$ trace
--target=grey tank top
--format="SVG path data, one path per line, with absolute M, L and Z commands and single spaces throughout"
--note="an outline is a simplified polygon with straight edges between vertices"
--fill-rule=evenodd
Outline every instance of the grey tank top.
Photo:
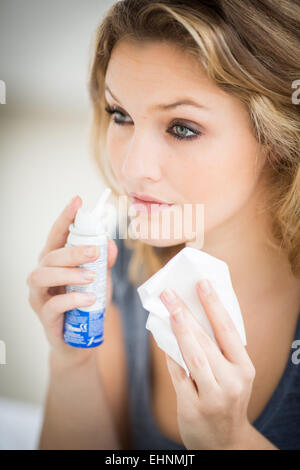
M 121 315 L 126 348 L 128 372 L 129 414 L 130 418 L 132 449 L 137 450 L 185 450 L 186 448 L 161 433 L 154 419 L 152 412 L 150 398 L 150 348 L 149 337 L 150 333 L 145 327 L 146 322 L 149 312 L 143 308 L 135 286 L 129 281 L 127 273 L 128 265 L 132 252 L 118 236 L 114 240 L 118 247 L 118 256 L 116 262 L 111 271 L 114 286 L 112 300 L 117 306 Z M 280 449 L 295 449 L 300 450 L 300 314 L 293 340 L 294 348 L 297 341 L 297 349 L 291 348 L 291 352 L 282 376 L 268 403 L 258 418 L 254 421 L 253 426 Z

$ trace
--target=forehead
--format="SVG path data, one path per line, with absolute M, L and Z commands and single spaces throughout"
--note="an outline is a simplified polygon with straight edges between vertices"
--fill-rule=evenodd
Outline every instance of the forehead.
M 174 44 L 166 41 L 146 41 L 139 43 L 135 41 L 123 40 L 118 43 L 113 49 L 109 63 L 109 69 L 127 66 L 127 68 L 139 73 L 139 70 L 144 73 L 146 71 L 153 74 L 157 73 L 157 69 L 169 70 L 182 76 L 184 75 L 197 74 L 197 68 L 200 72 L 200 62 L 185 53 Z
M 107 69 L 105 82 L 118 97 L 124 99 L 132 93 L 138 98 L 143 96 L 143 101 L 147 96 L 151 100 L 166 101 L 166 97 L 172 98 L 188 94 L 195 98 L 207 100 L 203 104 L 209 106 L 211 99 L 224 98 L 224 92 L 208 79 L 199 61 L 187 54 L 174 44 L 165 42 L 150 41 L 139 44 L 131 41 L 122 41 L 114 47 Z

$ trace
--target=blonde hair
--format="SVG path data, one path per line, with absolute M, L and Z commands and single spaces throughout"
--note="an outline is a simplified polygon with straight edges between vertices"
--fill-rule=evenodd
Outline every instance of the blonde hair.
M 123 39 L 138 41 L 159 40 L 174 43 L 185 53 L 197 59 L 204 68 L 209 78 L 222 89 L 238 98 L 246 105 L 255 137 L 259 143 L 267 149 L 270 196 L 268 207 L 272 220 L 271 232 L 276 246 L 286 251 L 293 274 L 300 279 L 300 124 L 299 109 L 292 101 L 292 83 L 300 77 L 300 6 L 291 0 L 249 0 L 245 3 L 238 0 L 195 1 L 191 0 L 173 1 L 123 0 L 115 3 L 107 12 L 95 33 L 90 67 L 89 90 L 93 108 L 93 122 L 91 132 L 91 150 L 106 182 L 110 185 L 115 196 L 124 194 L 114 177 L 105 149 L 106 136 L 109 118 L 105 112 L 104 83 L 108 63 L 113 49 L 117 42 Z M 126 239 L 126 243 L 133 251 L 128 272 L 131 282 L 138 284 L 158 270 L 174 251 L 174 247 L 157 249 L 138 240 Z M 141 271 L 142 264 L 145 269 Z

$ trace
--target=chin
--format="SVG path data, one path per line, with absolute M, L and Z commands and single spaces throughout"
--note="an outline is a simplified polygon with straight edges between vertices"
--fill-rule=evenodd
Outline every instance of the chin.
M 163 235 L 161 228 L 161 224 L 157 221 L 150 223 L 150 218 L 142 216 L 131 220 L 130 224 L 128 228 L 130 238 L 137 239 L 146 244 L 155 247 L 169 247 L 173 246 L 180 245 L 189 241 L 184 237 L 180 236 L 182 233 L 178 226 L 177 230 L 174 229 L 174 224 L 167 229 Z
M 156 247 L 169 247 L 179 245 L 186 242 L 184 241 L 186 240 L 170 239 L 148 239 L 150 238 L 143 239 L 142 237 L 138 237 L 139 240 L 144 243 L 151 246 Z

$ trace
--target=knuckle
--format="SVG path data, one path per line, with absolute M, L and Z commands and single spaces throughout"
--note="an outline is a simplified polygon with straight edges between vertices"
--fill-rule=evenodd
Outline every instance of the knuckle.
M 197 354 L 196 354 L 192 356 L 191 361 L 191 366 L 196 369 L 202 369 L 204 368 L 206 363 L 204 359 L 200 356 Z
M 80 300 L 81 298 L 80 293 L 74 291 L 67 294 L 69 295 L 69 299 L 72 305 L 74 306 L 78 304 L 79 302 L 80 304 Z
M 55 296 L 53 297 L 51 297 L 43 306 L 41 310 L 41 313 L 45 316 L 50 312 L 55 310 Z
M 236 381 L 230 384 L 227 391 L 227 395 L 230 401 L 234 401 L 240 398 L 244 390 L 244 387 L 240 382 Z
M 51 257 L 51 252 L 49 252 L 43 256 L 40 256 L 39 259 L 39 265 L 42 266 L 47 265 L 50 255 Z
M 29 274 L 28 279 L 29 284 L 27 285 L 33 286 L 37 284 L 39 279 L 39 275 L 38 268 L 36 268 Z
M 252 383 L 255 377 L 256 373 L 255 366 L 254 368 L 253 364 L 249 364 L 246 368 L 243 369 L 243 374 L 242 372 L 243 378 L 243 380 L 247 383 Z
M 232 333 L 233 329 L 232 328 L 232 324 L 228 321 L 225 320 L 221 322 L 219 326 L 220 331 L 224 334 L 228 334 Z
M 43 306 L 41 310 L 41 319 L 44 326 L 51 326 L 51 319 L 53 318 L 54 314 L 59 313 L 59 308 L 58 310 L 56 296 L 55 296 L 51 298 L 50 298 Z
M 45 256 L 45 250 L 43 249 L 38 256 L 38 262 L 39 264 L 42 263 L 44 257 L 48 255 L 46 254 Z
M 45 328 L 48 328 L 52 326 L 52 323 L 53 315 L 55 312 L 55 310 L 48 305 L 47 308 L 43 309 L 43 311 L 41 316 L 41 320 Z
M 220 306 L 220 302 L 215 292 L 212 291 L 207 294 L 206 295 L 205 297 L 209 303 L 210 307 L 213 309 L 218 309 Z
M 175 319 L 175 325 L 174 325 L 177 331 L 177 334 L 184 339 L 188 338 L 191 333 L 190 328 L 187 324 L 186 322 L 181 322 L 180 320 L 179 324 L 176 320 L 176 314 L 172 313 L 173 319 Z M 183 313 L 181 309 L 179 311 L 179 315 L 181 315 L 182 317 Z
M 198 331 L 198 335 L 201 342 L 201 345 L 203 345 L 203 348 L 210 350 L 215 348 L 214 347 L 213 341 L 204 330 L 200 325 L 200 327 Z
M 52 311 L 50 311 L 44 318 L 44 326 L 47 328 L 51 328 L 54 324 L 55 323 L 54 318 L 55 318 L 54 315 L 51 315 Z

